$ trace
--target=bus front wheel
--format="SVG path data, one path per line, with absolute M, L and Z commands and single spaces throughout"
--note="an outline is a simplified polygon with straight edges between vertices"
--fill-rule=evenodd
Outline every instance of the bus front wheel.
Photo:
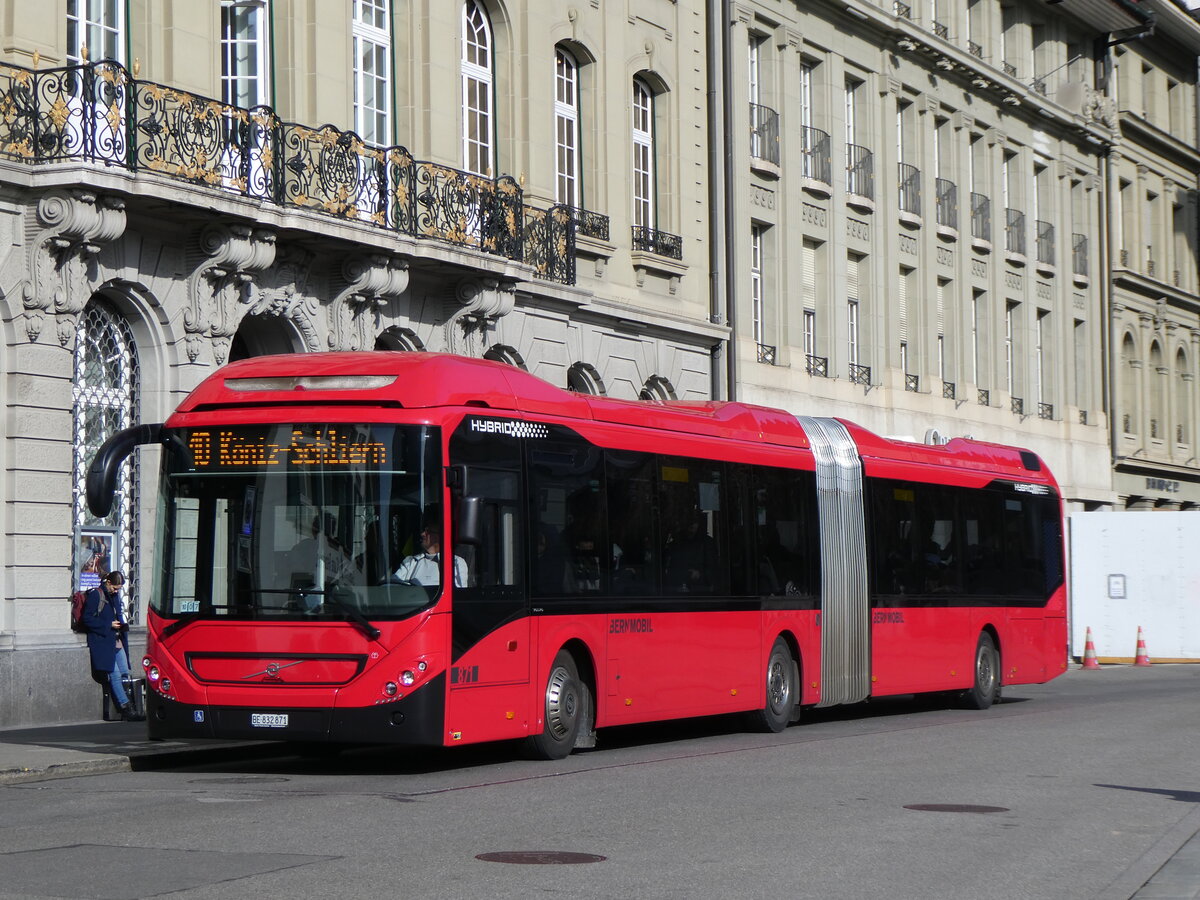
M 974 659 L 974 683 L 964 696 L 965 705 L 969 708 L 979 710 L 988 709 L 999 697 L 1001 692 L 1000 677 L 1000 657 L 994 641 L 989 633 L 983 631 L 979 638 Z
M 565 650 L 558 653 L 551 667 L 545 691 L 543 717 L 544 722 L 542 732 L 528 738 L 526 744 L 529 755 L 536 759 L 555 760 L 562 759 L 570 754 L 575 745 L 587 707 L 585 688 L 580 680 L 574 658 Z
M 777 638 L 771 650 L 766 669 L 766 700 L 763 708 L 751 713 L 751 723 L 758 730 L 774 733 L 782 732 L 793 719 L 798 697 L 798 676 L 797 667 L 786 642 L 781 638 Z

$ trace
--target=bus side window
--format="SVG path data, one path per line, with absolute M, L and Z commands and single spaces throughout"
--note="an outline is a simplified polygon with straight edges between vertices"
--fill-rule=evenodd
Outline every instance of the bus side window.
M 455 548 L 455 555 L 465 561 L 468 581 L 459 587 L 487 588 L 515 586 L 523 583 L 521 508 L 519 497 L 519 473 L 471 467 L 469 478 L 470 494 L 480 499 L 480 542 L 474 545 L 458 544 Z
M 723 465 L 716 462 L 663 456 L 659 460 L 659 491 L 662 527 L 663 590 L 665 594 L 727 594 L 729 586 L 729 563 L 723 499 Z
M 820 559 L 819 538 L 816 531 L 815 474 L 803 471 L 772 468 L 756 470 L 754 482 L 754 497 L 758 594 L 766 596 L 812 597 L 816 594 Z
M 606 452 L 607 495 L 610 523 L 610 545 L 611 591 L 615 595 L 655 596 L 659 594 L 658 523 L 655 476 L 656 456 L 646 453 L 610 450 Z
M 534 544 L 531 559 L 531 588 L 534 596 L 561 596 L 575 594 L 602 594 L 608 590 L 610 572 L 609 551 L 605 549 L 606 519 L 603 452 L 579 438 L 573 436 L 529 441 L 529 495 L 532 508 L 530 520 Z

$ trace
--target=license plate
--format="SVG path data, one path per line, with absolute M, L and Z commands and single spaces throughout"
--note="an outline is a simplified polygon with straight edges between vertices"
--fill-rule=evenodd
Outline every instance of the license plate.
M 277 728 L 283 728 L 288 726 L 289 714 L 250 713 L 250 723 L 252 727 Z

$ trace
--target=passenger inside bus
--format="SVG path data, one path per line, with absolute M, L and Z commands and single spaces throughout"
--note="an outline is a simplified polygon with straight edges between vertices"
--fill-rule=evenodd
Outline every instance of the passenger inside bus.
M 420 534 L 421 552 L 406 557 L 394 573 L 393 578 L 396 582 L 430 587 L 440 585 L 442 561 L 441 554 L 441 527 L 436 518 L 427 518 Z M 455 587 L 466 587 L 468 582 L 468 572 L 466 562 L 461 556 L 455 555 L 453 559 L 454 583 Z

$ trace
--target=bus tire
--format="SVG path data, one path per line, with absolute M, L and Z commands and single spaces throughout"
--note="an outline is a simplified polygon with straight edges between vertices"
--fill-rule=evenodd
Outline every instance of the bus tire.
M 563 650 L 558 653 L 551 667 L 544 695 L 543 728 L 541 732 L 526 739 L 526 748 L 531 758 L 547 760 L 563 759 L 571 753 L 575 745 L 587 708 L 586 689 L 580 680 L 574 659 L 568 651 Z
M 1000 658 L 993 639 L 989 633 L 982 632 L 976 647 L 974 659 L 974 683 L 964 696 L 965 705 L 969 708 L 979 710 L 987 710 L 1000 696 Z
M 798 700 L 798 677 L 796 664 L 784 639 L 780 637 L 775 641 L 769 656 L 766 669 L 766 700 L 763 708 L 751 713 L 751 722 L 755 729 L 771 733 L 781 733 L 793 719 Z

